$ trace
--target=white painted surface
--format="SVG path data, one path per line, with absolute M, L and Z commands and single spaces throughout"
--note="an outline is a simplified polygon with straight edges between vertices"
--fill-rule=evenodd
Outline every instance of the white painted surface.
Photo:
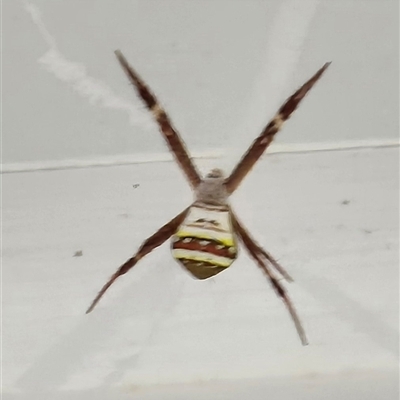
M 71 159 L 83 160 L 103 157 L 148 156 L 165 152 L 165 146 L 116 62 L 113 51 L 119 47 L 157 93 L 193 152 L 210 154 L 231 147 L 240 152 L 262 128 L 281 101 L 326 61 L 333 60 L 332 68 L 309 96 L 278 139 L 281 144 L 335 143 L 398 140 L 399 5 L 397 0 L 219 0 L 213 1 L 189 0 L 63 0 L 55 1 L 39 0 L 25 1 L 3 0 L 3 20 L 2 108 L 3 164 L 58 161 L 62 164 Z
M 287 286 L 309 335 L 310 346 L 302 347 L 286 310 L 254 263 L 242 252 L 238 260 L 226 271 L 207 281 L 195 281 L 172 259 L 167 245 L 159 248 L 113 286 L 92 314 L 84 316 L 84 311 L 100 287 L 115 269 L 133 253 L 144 239 L 191 201 L 191 191 L 173 163 L 157 163 L 127 166 L 3 175 L 3 311 L 3 373 L 3 399 L 55 400 L 64 399 L 244 399 L 332 399 L 398 400 L 399 236 L 399 149 L 272 155 L 260 162 L 232 199 L 233 206 L 243 221 L 260 242 L 285 265 L 296 281 Z M 202 169 L 208 170 L 214 160 L 202 160 Z M 82 257 L 72 257 L 78 251 L 82 251 Z

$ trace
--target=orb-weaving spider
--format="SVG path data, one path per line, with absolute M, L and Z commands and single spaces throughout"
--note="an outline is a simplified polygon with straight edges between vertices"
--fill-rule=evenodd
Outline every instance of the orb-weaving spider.
M 251 145 L 228 178 L 220 169 L 212 169 L 203 180 L 188 154 L 184 142 L 173 126 L 167 114 L 146 84 L 128 63 L 120 50 L 115 53 L 125 73 L 148 109 L 152 113 L 169 148 L 194 191 L 195 199 L 192 204 L 144 241 L 137 253 L 123 264 L 111 277 L 98 294 L 86 312 L 91 312 L 106 291 L 118 277 L 128 272 L 141 259 L 172 236 L 172 256 L 197 279 L 205 279 L 215 275 L 229 267 L 237 257 L 237 236 L 241 241 L 251 256 L 266 275 L 277 294 L 284 302 L 293 320 L 303 345 L 307 344 L 306 335 L 293 305 L 284 288 L 273 272 L 273 268 L 288 281 L 293 280 L 284 269 L 270 254 L 257 244 L 236 216 L 228 202 L 228 198 L 236 189 L 272 141 L 275 135 L 298 106 L 301 101 L 322 75 L 331 63 L 327 63 L 314 74 L 310 79 L 285 101 L 273 118 Z

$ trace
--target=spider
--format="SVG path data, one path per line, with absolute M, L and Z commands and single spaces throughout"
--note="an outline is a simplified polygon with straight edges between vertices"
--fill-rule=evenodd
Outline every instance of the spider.
M 152 113 L 169 148 L 194 191 L 194 202 L 143 242 L 136 254 L 121 265 L 102 288 L 85 313 L 91 312 L 107 290 L 120 276 L 125 274 L 146 255 L 172 237 L 171 253 L 174 258 L 197 279 L 207 279 L 227 269 L 238 256 L 238 237 L 258 266 L 265 273 L 277 295 L 282 299 L 291 316 L 303 345 L 308 344 L 305 332 L 293 304 L 273 269 L 289 282 L 294 281 L 281 265 L 255 241 L 234 212 L 228 202 L 228 198 L 236 189 L 264 152 L 284 123 L 291 115 L 308 92 L 320 78 L 331 63 L 325 63 L 309 80 L 287 99 L 261 133 L 254 141 L 232 172 L 227 178 L 221 169 L 212 169 L 203 180 L 193 163 L 179 134 L 173 126 L 169 117 L 145 82 L 128 63 L 121 51 L 117 50 L 115 54 L 122 68 L 147 108 Z

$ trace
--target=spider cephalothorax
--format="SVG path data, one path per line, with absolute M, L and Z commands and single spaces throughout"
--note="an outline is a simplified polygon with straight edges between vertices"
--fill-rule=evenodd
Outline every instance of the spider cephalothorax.
M 233 171 L 227 178 L 221 169 L 212 169 L 203 180 L 189 157 L 184 143 L 156 98 L 144 82 L 128 63 L 120 51 L 116 51 L 116 55 L 124 71 L 142 99 L 155 118 L 170 150 L 190 183 L 195 195 L 194 202 L 186 209 L 163 226 L 143 243 L 136 254 L 125 262 L 112 276 L 98 294 L 87 311 L 91 312 L 105 292 L 118 277 L 126 273 L 143 257 L 172 237 L 171 251 L 174 258 L 197 279 L 205 279 L 215 275 L 229 267 L 238 256 L 238 237 L 252 257 L 268 278 L 277 294 L 287 306 L 303 344 L 307 344 L 306 335 L 286 290 L 276 276 L 274 270 L 284 277 L 287 281 L 292 281 L 291 277 L 273 257 L 255 242 L 228 204 L 228 199 L 264 152 L 284 123 L 298 106 L 301 101 L 326 70 L 331 63 L 327 63 L 321 68 L 282 105 L 274 117 L 255 140 Z
M 229 196 L 225 186 L 225 180 L 222 170 L 216 169 L 210 172 L 199 184 L 195 189 L 195 199 L 196 201 L 212 205 L 227 205 L 227 201 Z

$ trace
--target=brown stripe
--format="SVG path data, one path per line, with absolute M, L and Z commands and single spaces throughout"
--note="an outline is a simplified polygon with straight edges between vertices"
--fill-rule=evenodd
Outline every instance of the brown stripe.
M 215 227 L 210 224 L 205 227 L 204 228 L 204 223 L 200 223 L 196 224 L 197 223 L 191 223 L 193 224 L 188 224 L 185 226 L 189 227 L 200 228 L 204 229 L 208 231 L 213 231 L 221 233 L 228 233 L 226 230 Z
M 196 202 L 192 204 L 192 208 L 193 207 L 204 210 L 209 210 L 223 212 L 227 212 L 229 209 L 227 205 L 221 206 L 215 206 L 208 204 L 197 202 Z
M 236 258 L 236 251 L 232 253 L 230 252 L 228 247 L 220 248 L 216 248 L 218 247 L 214 243 L 210 243 L 206 245 L 202 245 L 199 241 L 195 240 L 190 241 L 192 242 L 185 243 L 181 241 L 174 242 L 172 246 L 173 249 L 181 249 L 188 250 L 205 252 L 214 255 L 227 258 L 234 259 Z M 234 249 L 233 247 L 230 249 Z
M 179 260 L 188 271 L 194 276 L 198 279 L 206 279 L 211 277 L 225 270 L 227 267 L 218 266 L 210 262 L 204 262 L 206 261 L 201 262 L 185 259 L 181 259 Z

